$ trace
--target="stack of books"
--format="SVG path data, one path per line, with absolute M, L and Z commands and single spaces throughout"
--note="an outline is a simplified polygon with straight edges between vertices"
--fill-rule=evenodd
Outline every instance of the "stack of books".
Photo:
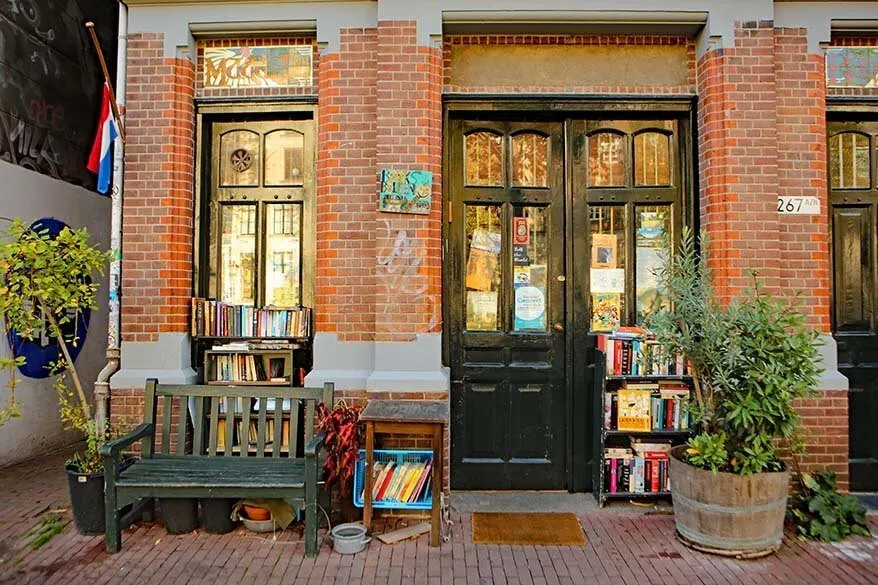
M 307 307 L 279 308 L 272 307 L 257 309 L 251 306 L 230 304 L 219 301 L 200 298 L 192 298 L 191 334 L 195 337 L 209 336 L 216 337 L 287 337 L 306 338 L 311 336 L 313 316 L 313 310 Z
M 645 432 L 652 430 L 688 430 L 688 414 L 685 405 L 689 398 L 690 392 L 688 385 L 680 381 L 664 380 L 653 382 L 635 382 L 626 380 L 619 391 L 607 391 L 604 396 L 604 430 L 621 430 Z
M 639 327 L 619 327 L 616 331 L 610 334 L 597 334 L 597 348 L 606 354 L 606 369 L 607 375 L 625 376 L 644 376 L 683 375 L 687 374 L 687 368 L 681 355 L 670 355 L 653 337 L 650 333 Z
M 394 461 L 380 462 L 375 462 L 373 472 L 373 481 L 372 498 L 373 502 L 390 502 L 411 503 L 423 501 L 431 494 L 431 481 L 432 459 L 418 462 L 404 462 L 400 465 Z
M 609 493 L 657 493 L 670 491 L 669 470 L 669 463 L 667 445 L 659 444 L 636 444 L 634 449 L 613 447 L 605 449 L 604 456 L 604 492 Z M 640 445 L 645 446 L 651 450 L 643 450 Z

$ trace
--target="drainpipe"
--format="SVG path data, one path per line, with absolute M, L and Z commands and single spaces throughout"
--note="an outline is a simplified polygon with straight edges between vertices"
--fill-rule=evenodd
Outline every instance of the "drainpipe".
M 124 152 L 122 138 L 116 137 L 113 150 L 113 168 L 111 194 L 111 226 L 110 245 L 113 255 L 109 271 L 109 312 L 107 351 L 106 350 L 107 363 L 98 375 L 95 385 L 96 414 L 95 419 L 98 425 L 104 425 L 108 419 L 109 381 L 112 375 L 120 369 L 121 356 L 119 339 L 121 318 L 120 309 L 121 284 L 122 204 L 124 178 L 123 173 Z M 119 10 L 115 94 L 120 114 L 124 118 L 125 113 L 127 37 L 128 25 L 128 9 L 126 3 L 119 1 Z

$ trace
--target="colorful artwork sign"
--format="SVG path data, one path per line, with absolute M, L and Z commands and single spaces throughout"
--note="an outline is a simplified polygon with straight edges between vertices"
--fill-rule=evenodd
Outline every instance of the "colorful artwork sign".
M 430 214 L 432 199 L 432 172 L 422 171 L 383 169 L 380 175 L 380 192 L 378 210 L 385 212 L 421 214 Z
M 850 87 L 871 88 L 878 87 L 878 47 L 831 47 L 826 50 L 826 83 L 828 87 Z
M 204 49 L 204 71 L 203 80 L 205 88 L 274 87 L 308 87 L 313 85 L 313 46 L 309 45 L 293 46 L 208 47 Z

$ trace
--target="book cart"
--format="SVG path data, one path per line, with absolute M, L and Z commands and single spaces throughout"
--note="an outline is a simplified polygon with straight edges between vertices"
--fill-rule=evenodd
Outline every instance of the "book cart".
M 603 341 L 599 337 L 595 354 L 594 407 L 599 419 L 595 441 L 597 447 L 594 468 L 594 494 L 600 506 L 611 500 L 651 500 L 670 496 L 668 453 L 670 447 L 683 443 L 692 433 L 682 402 L 691 399 L 692 377 L 686 374 L 681 362 L 673 365 L 653 363 L 636 367 L 631 366 L 637 351 L 644 351 L 643 346 L 631 343 L 642 339 L 635 336 L 604 335 Z M 626 356 L 615 347 L 618 342 L 630 356 Z M 620 393 L 626 401 L 619 407 Z

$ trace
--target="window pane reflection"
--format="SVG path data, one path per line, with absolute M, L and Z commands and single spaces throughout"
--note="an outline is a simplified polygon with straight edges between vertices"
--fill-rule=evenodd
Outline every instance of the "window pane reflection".
M 829 143 L 830 150 L 829 155 L 831 184 L 833 189 L 868 189 L 870 185 L 870 155 L 869 140 L 866 136 L 851 132 L 844 132 L 830 138 Z
M 670 185 L 670 162 L 669 149 L 670 136 L 656 132 L 646 132 L 637 135 L 634 140 L 634 148 L 635 184 L 642 186 L 657 186 Z
M 500 186 L 504 183 L 503 176 L 502 137 L 491 132 L 484 131 L 468 134 L 465 139 L 465 168 L 466 184 L 474 186 Z
M 625 229 L 625 211 L 623 206 L 591 206 L 589 210 L 590 218 L 591 254 L 590 286 L 592 308 L 591 331 L 608 331 L 621 324 L 625 310 L 625 252 L 626 248 Z
M 267 204 L 266 208 L 267 212 L 266 238 L 265 299 L 266 305 L 285 306 L 295 306 L 301 303 L 301 235 L 301 204 Z
M 513 246 L 513 331 L 542 331 L 546 330 L 547 300 L 547 263 L 548 255 L 547 242 L 546 207 L 517 207 L 514 209 L 512 242 Z
M 636 286 L 635 290 L 636 296 L 637 322 L 639 325 L 650 314 L 667 306 L 667 299 L 661 289 L 658 275 L 664 259 L 669 251 L 666 246 L 670 244 L 671 222 L 671 206 L 637 206 L 635 211 L 636 237 L 636 269 L 635 276 Z
M 515 186 L 548 186 L 549 138 L 535 133 L 529 132 L 515 135 L 512 139 L 512 181 Z
M 303 163 L 304 137 L 301 133 L 290 130 L 279 130 L 267 134 L 265 140 L 265 184 L 273 186 L 294 185 L 303 185 Z
M 614 133 L 602 132 L 588 136 L 588 186 L 624 186 L 624 159 L 623 136 Z
M 221 300 L 228 303 L 250 305 L 254 304 L 254 288 L 256 240 L 256 207 L 252 205 L 225 205 L 222 209 L 221 267 L 222 281 L 222 291 Z
M 498 206 L 467 206 L 465 215 L 466 241 L 466 273 L 465 277 L 466 295 L 466 324 L 468 330 L 498 330 L 499 296 L 502 277 L 500 258 L 502 247 L 502 230 L 501 211 Z
M 253 132 L 241 130 L 228 132 L 222 135 L 221 139 L 219 167 L 221 186 L 258 186 L 259 148 L 259 135 Z

